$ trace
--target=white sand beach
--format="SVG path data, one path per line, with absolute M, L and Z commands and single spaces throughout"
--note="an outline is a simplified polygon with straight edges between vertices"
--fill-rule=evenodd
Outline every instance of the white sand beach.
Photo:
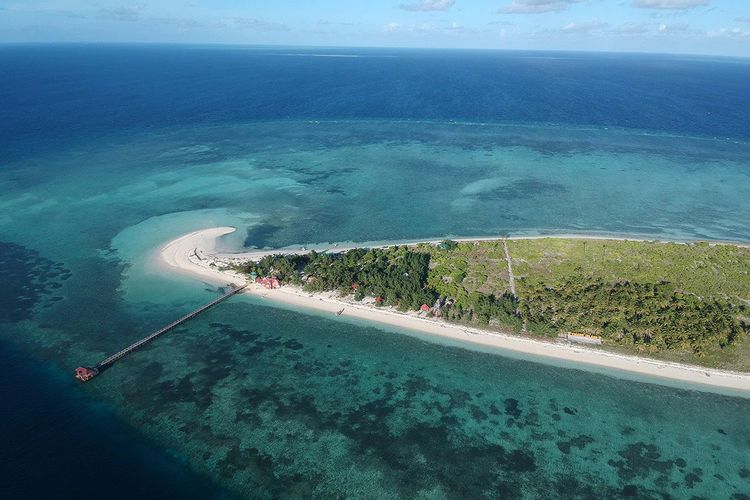
M 726 371 L 660 361 L 574 345 L 563 341 L 557 342 L 545 341 L 526 336 L 500 333 L 462 326 L 409 313 L 403 313 L 338 299 L 332 294 L 308 294 L 295 287 L 285 286 L 279 289 L 270 290 L 252 283 L 246 290 L 247 293 L 295 306 L 333 313 L 344 309 L 343 315 L 419 332 L 457 341 L 579 364 L 581 368 L 594 367 L 617 370 L 711 388 L 750 392 L 750 374 Z M 191 276 L 213 284 L 245 284 L 245 278 L 236 273 L 219 269 L 231 262 L 259 258 L 265 255 L 282 252 L 265 250 L 233 254 L 215 254 L 216 238 L 234 232 L 234 227 L 218 227 L 191 232 L 166 244 L 159 252 L 161 263 L 165 268 Z M 467 238 L 460 241 L 489 241 L 497 238 Z M 285 249 L 284 253 L 300 252 L 304 250 Z M 349 247 L 336 247 L 337 252 Z

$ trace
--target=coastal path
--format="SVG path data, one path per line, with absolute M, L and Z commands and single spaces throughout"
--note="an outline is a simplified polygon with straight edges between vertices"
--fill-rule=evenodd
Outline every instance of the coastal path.
M 509 287 L 511 292 L 514 296 L 518 296 L 516 294 L 515 281 L 512 266 L 512 262 L 506 238 L 502 240 L 502 241 L 506 257 L 507 264 L 508 268 L 509 278 Z

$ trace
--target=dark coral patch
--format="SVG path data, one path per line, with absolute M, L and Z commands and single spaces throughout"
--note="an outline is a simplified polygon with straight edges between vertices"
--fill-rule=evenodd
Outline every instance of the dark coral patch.
M 655 445 L 639 442 L 627 446 L 625 449 L 618 452 L 622 460 L 609 460 L 608 464 L 617 469 L 617 472 L 621 479 L 626 480 L 631 480 L 637 477 L 644 478 L 653 473 L 664 475 L 673 467 L 674 462 L 667 460 L 660 460 L 661 455 Z
M 527 413 L 523 420 L 523 425 L 520 426 L 522 427 L 528 426 L 535 427 L 539 426 L 539 415 L 536 411 L 532 411 Z
M 294 339 L 291 339 L 283 343 L 284 347 L 291 350 L 299 350 L 303 348 L 305 346 L 299 342 Z
M 507 454 L 504 449 L 501 448 L 501 452 L 498 457 L 498 461 L 504 469 L 513 472 L 532 472 L 536 470 L 536 465 L 534 455 L 522 449 L 517 449 Z
M 252 345 L 254 346 L 250 347 L 242 352 L 242 355 L 246 357 L 251 357 L 255 356 L 264 352 L 264 348 L 258 345 Z
M 622 492 L 621 492 L 623 497 L 634 497 L 638 495 L 638 487 L 635 485 L 627 485 L 623 487 Z
M 480 421 L 486 420 L 488 417 L 486 413 L 484 412 L 478 407 L 474 405 L 470 405 L 472 406 L 470 407 L 472 416 L 475 420 L 479 422 Z
M 267 222 L 264 222 L 251 227 L 247 230 L 247 234 L 245 240 L 245 246 L 249 247 L 262 248 L 271 245 L 275 242 L 274 238 L 283 228 L 283 226 Z
M 577 448 L 581 450 L 594 441 L 594 439 L 589 436 L 585 435 L 580 435 L 568 441 L 559 441 L 556 443 L 559 450 L 565 454 L 569 454 L 572 447 Z
M 692 472 L 687 474 L 684 479 L 685 483 L 687 487 L 692 489 L 696 484 L 702 482 L 702 471 L 699 469 L 697 469 Z
M 218 330 L 216 340 L 231 340 L 244 343 L 256 341 L 261 336 L 248 329 L 239 329 L 228 324 L 217 322 L 212 322 L 208 324 L 213 329 Z
M 512 416 L 512 417 L 516 418 L 520 417 L 522 413 L 519 406 L 519 401 L 513 398 L 509 398 L 504 401 L 505 409 L 505 413 Z
M 532 472 L 536 470 L 536 465 L 534 455 L 526 451 L 518 449 L 513 451 L 510 455 L 508 462 L 510 466 L 509 469 L 515 472 Z
M 548 403 L 549 407 L 549 409 L 553 412 L 558 412 L 559 410 L 559 406 L 556 400 L 554 399 L 550 399 Z
M 412 398 L 417 396 L 417 395 L 425 393 L 433 388 L 428 379 L 422 376 L 415 375 L 410 377 L 404 384 L 407 392 L 407 397 Z
M 48 306 L 62 299 L 58 294 L 52 303 L 42 300 L 52 295 L 53 291 L 62 287 L 61 281 L 70 276 L 69 271 L 64 271 L 62 265 L 42 257 L 35 251 L 13 243 L 0 242 L 0 303 L 0 323 L 7 322 L 15 322 L 31 318 L 36 305 Z

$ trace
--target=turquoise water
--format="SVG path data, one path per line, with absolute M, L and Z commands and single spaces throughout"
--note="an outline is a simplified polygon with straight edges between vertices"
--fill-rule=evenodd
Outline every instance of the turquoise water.
M 642 496 L 665 492 L 675 496 L 726 498 L 745 489 L 750 436 L 742 413 L 748 411 L 749 400 L 670 389 L 437 345 L 414 338 L 261 305 L 258 300 L 242 300 L 217 309 L 142 354 L 112 368 L 95 390 L 111 391 L 131 422 L 152 432 L 163 446 L 180 448 L 198 467 L 231 483 L 239 492 L 253 496 L 291 495 L 443 498 L 461 496 L 544 496 L 546 492 L 594 497 L 611 497 L 633 488 Z
M 112 133 L 5 162 L 0 173 L 0 239 L 3 243 L 4 316 L 2 336 L 66 374 L 81 363 L 92 363 L 216 294 L 214 287 L 162 271 L 154 263 L 154 253 L 165 241 L 198 228 L 234 224 L 240 231 L 222 243 L 226 248 L 437 237 L 582 231 L 750 241 L 750 204 L 747 197 L 750 144 L 742 141 L 585 127 L 370 121 L 293 121 L 289 120 Z M 321 496 L 432 498 L 479 497 L 671 497 L 739 498 L 750 493 L 750 400 L 646 384 L 441 345 L 372 327 L 275 307 L 240 296 L 114 366 L 94 382 L 74 389 L 108 406 L 114 414 L 193 471 L 235 494 L 254 497 Z

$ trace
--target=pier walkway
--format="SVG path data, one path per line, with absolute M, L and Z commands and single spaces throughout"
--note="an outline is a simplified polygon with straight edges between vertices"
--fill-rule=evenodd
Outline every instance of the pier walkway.
M 119 360 L 143 346 L 161 335 L 194 318 L 214 306 L 240 292 L 249 285 L 245 284 L 244 285 L 234 288 L 217 298 L 167 325 L 101 361 L 93 367 L 89 367 L 83 366 L 76 369 L 75 377 L 84 382 L 89 380 Z

